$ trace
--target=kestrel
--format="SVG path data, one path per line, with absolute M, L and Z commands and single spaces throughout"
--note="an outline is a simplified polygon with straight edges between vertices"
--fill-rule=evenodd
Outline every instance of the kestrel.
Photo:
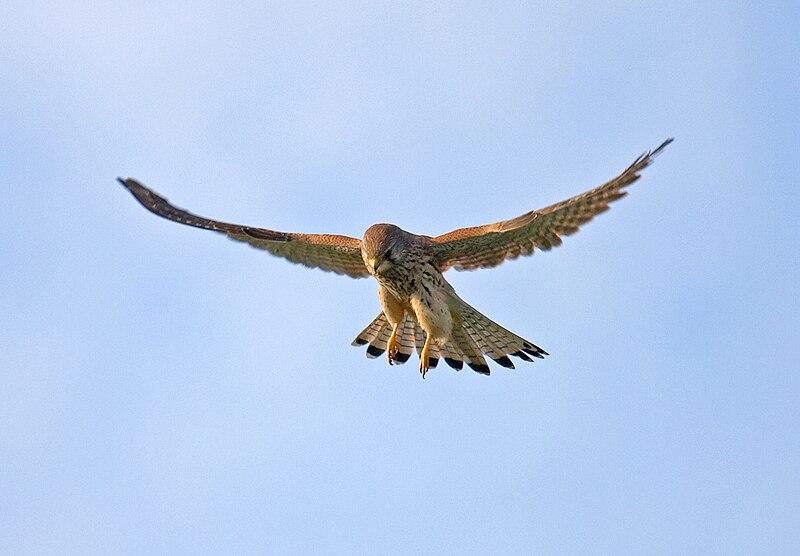
M 361 240 L 341 235 L 288 233 L 221 222 L 200 217 L 172 205 L 165 199 L 132 178 L 118 179 L 146 209 L 162 217 L 182 224 L 224 233 L 234 240 L 245 242 L 295 263 L 357 278 L 374 276 L 379 283 L 378 294 L 382 311 L 351 343 L 355 346 L 367 345 L 366 356 L 373 359 L 386 352 L 389 364 L 407 362 L 416 347 L 419 354 L 422 377 L 442 359 L 458 371 L 466 364 L 478 373 L 490 375 L 484 354 L 506 368 L 515 368 L 509 355 L 528 361 L 548 355 L 543 349 L 495 323 L 462 300 L 442 275 L 450 267 L 460 271 L 494 267 L 509 259 L 531 254 L 537 249 L 546 251 L 562 243 L 561 237 L 576 232 L 580 226 L 609 208 L 609 203 L 627 195 L 623 189 L 637 180 L 640 174 L 673 139 L 668 139 L 654 150 L 644 153 L 619 175 L 607 183 L 564 201 L 508 220 L 482 226 L 458 229 L 436 237 L 413 234 L 391 224 L 376 224 L 368 228 Z

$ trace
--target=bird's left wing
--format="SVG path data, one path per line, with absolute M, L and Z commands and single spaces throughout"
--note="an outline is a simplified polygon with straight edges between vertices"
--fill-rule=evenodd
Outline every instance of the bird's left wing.
M 609 208 L 609 203 L 626 195 L 624 188 L 639 179 L 640 173 L 673 139 L 668 139 L 653 151 L 645 153 L 638 158 L 621 174 L 607 183 L 564 201 L 540 210 L 529 212 L 513 219 L 478 227 L 458 229 L 432 239 L 431 247 L 441 271 L 452 267 L 458 270 L 470 270 L 497 266 L 507 259 L 514 259 L 521 255 L 531 255 L 535 249 L 548 250 L 562 243 L 561 236 L 575 233 L 580 226 Z
M 207 219 L 190 213 L 171 204 L 167 200 L 132 178 L 118 178 L 119 182 L 128 189 L 144 207 L 155 214 L 178 223 L 224 233 L 234 240 L 245 242 L 295 263 L 357 278 L 368 277 L 369 273 L 361 257 L 360 240 L 346 236 L 327 234 L 308 234 L 280 232 L 267 229 L 233 224 Z

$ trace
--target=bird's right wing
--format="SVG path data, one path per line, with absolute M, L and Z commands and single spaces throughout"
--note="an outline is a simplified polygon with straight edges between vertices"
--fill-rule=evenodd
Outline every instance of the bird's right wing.
M 123 179 L 117 178 L 145 208 L 159 216 L 182 224 L 223 233 L 235 240 L 245 242 L 295 263 L 357 278 L 368 277 L 369 273 L 361 257 L 361 243 L 358 239 L 346 236 L 327 234 L 308 234 L 280 232 L 267 229 L 233 224 L 207 219 L 190 213 L 171 204 L 167 200 L 132 178 Z

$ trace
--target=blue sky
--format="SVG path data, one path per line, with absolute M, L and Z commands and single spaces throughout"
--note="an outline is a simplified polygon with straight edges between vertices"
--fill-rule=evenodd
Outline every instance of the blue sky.
M 0 6 L 0 181 L 5 200 L 0 207 L 0 549 L 8 554 L 599 553 L 796 553 L 800 548 L 798 323 L 800 131 L 798 10 L 795 3 L 741 6 L 732 3 L 304 3 L 48 3 L 12 2 Z M 551 358 L 485 377 L 440 366 L 421 381 L 414 362 L 392 368 L 348 344 L 379 311 L 375 285 L 298 267 L 210 233 L 176 225 L 148 214 L 113 179 L 133 175 L 181 206 L 210 217 L 288 231 L 331 232 L 360 236 L 371 223 L 386 221 L 429 235 L 515 216 L 569 197 L 613 177 L 642 152 L 671 136 L 677 138 L 624 199 L 557 249 L 482 272 L 446 274 L 463 298 L 496 321 L 546 348 Z

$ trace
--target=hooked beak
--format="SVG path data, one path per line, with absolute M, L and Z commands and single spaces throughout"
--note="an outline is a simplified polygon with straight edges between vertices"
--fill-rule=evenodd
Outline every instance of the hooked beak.
M 377 273 L 377 271 L 380 265 L 380 261 L 373 257 L 373 258 L 368 259 L 368 262 L 369 266 L 373 273 Z
M 384 258 L 371 258 L 367 261 L 373 274 L 378 274 L 382 268 L 384 269 L 391 265 L 390 261 Z

